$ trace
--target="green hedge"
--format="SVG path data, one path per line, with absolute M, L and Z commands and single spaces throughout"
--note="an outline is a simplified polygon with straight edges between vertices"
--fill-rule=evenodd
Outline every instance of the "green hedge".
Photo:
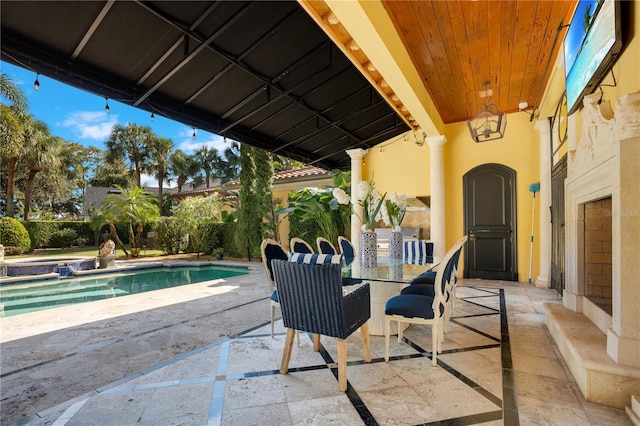
M 52 244 L 51 238 L 57 233 L 65 229 L 70 229 L 76 232 L 77 238 L 83 238 L 90 242 L 94 242 L 94 234 L 89 222 L 81 221 L 62 221 L 40 220 L 22 222 L 29 234 L 31 241 L 30 252 L 37 248 L 42 248 L 59 247 L 59 240 Z
M 0 218 L 0 243 L 5 246 L 5 255 L 19 255 L 29 251 L 31 246 L 30 237 L 24 225 L 16 219 L 9 217 Z

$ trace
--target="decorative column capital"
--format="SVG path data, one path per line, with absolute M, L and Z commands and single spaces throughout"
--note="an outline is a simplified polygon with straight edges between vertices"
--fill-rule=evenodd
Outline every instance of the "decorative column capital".
M 544 118 L 546 119 L 539 119 L 534 126 L 535 130 L 542 134 L 549 134 L 551 130 L 550 124 L 548 119 Z
M 354 149 L 346 150 L 345 152 L 350 156 L 352 160 L 360 160 L 365 157 L 366 151 L 362 149 L 357 148 L 359 149 Z
M 434 136 L 426 138 L 426 142 L 430 145 L 430 149 L 434 149 L 442 147 L 446 142 L 447 141 L 446 136 L 442 135 L 436 135 L 438 136 Z

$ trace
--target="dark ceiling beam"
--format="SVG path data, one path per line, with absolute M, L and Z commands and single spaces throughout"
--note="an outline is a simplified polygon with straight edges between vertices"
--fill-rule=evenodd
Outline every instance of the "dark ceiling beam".
M 301 143 L 305 140 L 315 136 L 319 133 L 323 133 L 332 129 L 332 126 L 326 125 L 321 126 L 318 124 L 317 129 L 300 137 L 286 143 L 276 150 Z M 366 86 L 353 93 L 348 94 L 323 111 L 325 115 L 338 106 L 340 102 L 348 98 L 359 94 L 365 91 L 371 93 L 373 89 L 371 86 Z M 371 104 L 365 108 L 359 110 L 346 116 L 342 117 L 338 120 L 334 120 L 333 123 L 340 125 L 346 121 L 352 119 L 358 114 L 362 113 L 384 102 L 379 102 L 375 104 Z M 309 117 L 309 118 L 273 138 L 276 140 L 280 140 L 288 133 L 295 130 L 298 126 L 304 126 L 317 117 Z M 331 124 L 329 120 L 325 120 L 327 124 Z
M 105 4 L 83 37 L 74 50 L 71 56 L 71 60 L 75 61 L 79 55 L 93 35 L 115 2 L 115 0 L 108 0 Z
M 375 135 L 368 138 L 364 141 L 359 143 L 349 145 L 322 157 L 315 159 L 308 163 L 309 165 L 320 164 L 324 163 L 323 159 L 325 160 L 343 152 L 347 150 L 356 148 L 360 148 L 368 142 L 371 141 L 381 140 L 385 140 L 397 134 L 398 123 L 394 126 L 390 126 Z M 407 127 L 407 131 L 411 129 L 403 121 L 400 123 Z M 344 164 L 349 163 L 350 165 L 350 160 L 344 162 Z M 394 111 L 393 115 L 397 116 Z M 338 140 L 334 141 L 337 142 Z
M 303 85 L 306 84 L 308 79 L 312 79 L 318 74 L 323 72 L 331 67 L 331 63 L 327 65 L 294 86 L 284 91 L 280 92 L 280 94 L 274 97 L 269 97 L 267 102 L 266 102 L 252 111 L 239 118 L 228 126 L 228 127 L 221 130 L 223 133 L 227 131 L 268 107 L 281 98 L 296 90 Z M 301 58 L 292 66 L 277 75 L 272 81 L 274 83 L 280 80 L 287 75 L 306 62 L 313 56 L 321 51 L 324 47 L 329 46 L 329 41 L 325 41 L 319 46 L 313 49 L 312 53 Z M 258 128 L 287 107 L 289 105 L 285 105 L 274 113 L 262 120 L 250 129 L 254 130 Z
M 145 3 L 139 3 L 155 14 L 169 24 L 178 30 L 183 32 L 201 44 L 198 49 L 207 48 L 221 56 L 228 61 L 262 81 L 263 83 L 271 86 L 278 91 L 282 91 L 283 89 L 272 83 L 264 76 L 229 54 L 220 50 L 216 49 L 208 43 L 203 42 L 201 37 L 181 27 L 171 19 Z M 303 101 L 290 94 L 286 96 L 291 99 L 303 108 L 327 122 L 331 122 L 329 118 L 324 117 L 318 112 Z M 338 128 L 338 130 L 353 137 L 354 139 L 359 140 L 359 138 L 346 129 Z M 234 17 L 232 21 L 236 19 L 251 3 L 242 8 Z M 303 12 L 303 8 L 298 8 L 295 12 Z M 161 83 L 154 85 L 154 92 Z M 230 21 L 221 28 L 229 27 Z M 335 48 L 332 43 L 332 55 Z M 136 106 L 142 101 L 140 100 L 133 106 Z M 143 101 L 148 96 L 143 96 Z M 149 90 L 149 95 L 151 94 Z
M 221 27 L 203 41 L 199 39 L 200 45 L 197 47 L 175 66 L 169 71 L 155 84 L 136 100 L 133 106 L 137 106 L 145 100 L 167 81 L 171 78 L 181 69 L 197 56 L 200 52 L 209 47 L 210 43 L 222 34 L 225 30 L 231 26 L 245 14 L 249 9 L 252 3 L 248 3 Z M 187 33 L 191 36 L 191 31 Z
M 270 34 L 278 31 L 280 26 L 290 19 L 296 14 L 296 10 L 293 10 L 269 29 L 263 33 L 262 37 L 258 41 L 254 43 L 239 56 L 236 60 L 241 61 L 261 45 L 267 39 Z M 189 98 L 184 104 L 189 104 L 199 96 L 207 89 L 223 76 L 236 65 L 233 63 L 229 63 L 225 68 L 220 71 L 210 80 L 206 83 L 191 96 Z
M 138 81 L 136 84 L 138 86 L 142 85 L 147 78 L 155 72 L 158 67 L 182 44 L 185 39 L 185 35 L 184 33 L 179 37 L 178 37 L 171 47 L 156 61 Z M 189 31 L 194 31 L 220 4 L 219 2 L 215 2 L 189 27 Z M 161 13 L 153 7 L 144 3 L 145 2 L 136 1 L 139 5 L 145 6 L 146 9 L 152 12 L 157 16 Z

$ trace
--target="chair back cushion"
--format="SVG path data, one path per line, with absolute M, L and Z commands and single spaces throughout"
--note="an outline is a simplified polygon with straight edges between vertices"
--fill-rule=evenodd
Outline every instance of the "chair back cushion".
M 342 255 L 319 254 L 307 253 L 300 253 L 292 252 L 289 257 L 289 261 L 294 263 L 315 264 L 335 264 L 342 265 Z
M 355 251 L 352 243 L 347 239 L 343 237 L 339 237 L 338 240 L 343 257 L 344 255 L 344 260 L 346 265 L 350 265 L 355 258 Z
M 291 251 L 299 253 L 313 253 L 313 251 L 309 245 L 304 241 L 298 238 L 293 238 L 291 241 Z
M 264 246 L 264 255 L 266 259 L 266 264 L 272 281 L 274 278 L 272 266 L 272 262 L 274 259 L 287 260 L 288 256 L 287 252 L 282 248 L 282 246 L 276 243 L 273 244 L 269 243 Z
M 420 264 L 433 263 L 433 242 L 429 242 L 425 240 L 412 240 L 403 242 L 403 262 L 409 264 Z
M 317 242 L 318 248 L 320 253 L 324 254 L 328 254 L 335 255 L 336 253 L 335 249 L 331 243 L 327 240 L 323 238 L 318 238 Z

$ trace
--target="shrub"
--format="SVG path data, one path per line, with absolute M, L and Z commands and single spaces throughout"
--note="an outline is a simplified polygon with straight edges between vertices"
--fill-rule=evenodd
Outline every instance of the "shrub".
M 156 237 L 156 245 L 167 254 L 176 254 L 186 249 L 188 245 L 188 235 L 183 231 L 175 217 L 161 217 L 156 224 L 154 229 Z
M 53 247 L 65 248 L 66 247 L 71 247 L 78 237 L 77 233 L 74 229 L 68 228 L 63 228 L 52 235 L 50 239 L 50 245 Z
M 6 217 L 0 219 L 0 243 L 8 247 L 12 247 L 11 252 L 6 254 L 22 254 L 30 250 L 31 242 L 29 235 L 24 225 L 14 218 Z

